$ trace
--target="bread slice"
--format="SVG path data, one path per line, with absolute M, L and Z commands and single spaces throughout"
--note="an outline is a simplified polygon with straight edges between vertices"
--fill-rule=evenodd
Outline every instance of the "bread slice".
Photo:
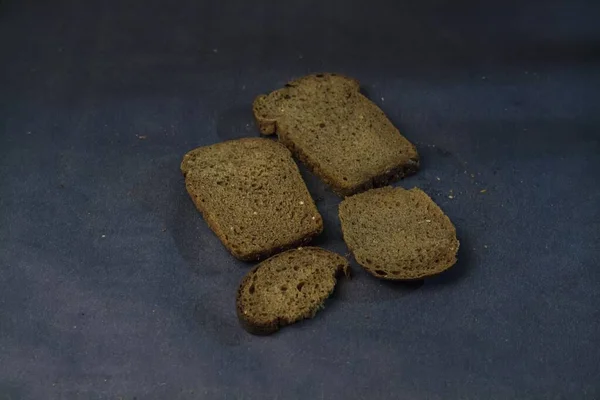
M 194 149 L 185 155 L 181 165 L 187 190 L 195 204 L 211 228 L 233 255 L 239 259 L 248 261 L 263 259 L 277 252 L 307 243 L 323 230 L 323 221 L 289 151 L 279 143 L 263 138 L 245 138 Z
M 440 273 L 455 264 L 459 243 L 454 225 L 428 195 L 418 188 L 409 189 L 386 187 L 372 190 L 346 198 L 340 203 L 339 214 L 344 240 L 359 264 L 376 277 L 391 280 L 413 280 Z
M 257 96 L 253 104 L 253 111 L 261 133 L 266 135 L 277 133 L 279 140 L 339 195 L 346 196 L 372 188 L 382 186 L 417 171 L 419 166 L 419 157 L 414 145 L 404 138 L 379 107 L 360 93 L 358 80 L 334 74 L 314 74 L 292 81 L 283 88 L 266 95 Z
M 338 277 L 343 274 L 347 276 L 349 269 L 347 260 L 338 254 L 316 247 L 306 247 L 287 251 L 271 257 L 252 269 L 243 279 L 239 287 L 236 301 L 238 318 L 245 329 L 254 334 L 270 334 L 282 327 L 306 318 L 312 318 L 334 290 Z

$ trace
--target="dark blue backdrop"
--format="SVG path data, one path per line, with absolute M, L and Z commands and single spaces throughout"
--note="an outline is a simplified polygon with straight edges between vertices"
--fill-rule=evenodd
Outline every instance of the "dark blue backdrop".
M 5 0 L 0 3 L 0 399 L 384 399 L 600 399 L 600 136 L 599 131 L 600 3 L 593 1 L 299 1 L 199 1 Z M 432 195 L 455 223 L 462 243 L 457 266 L 419 287 L 386 283 L 370 277 L 353 262 L 355 279 L 344 283 L 318 316 L 268 337 L 252 337 L 238 326 L 234 306 L 235 287 L 251 265 L 235 261 L 205 225 L 186 194 L 178 167 L 182 155 L 193 147 L 257 134 L 249 107 L 255 95 L 279 87 L 289 79 L 313 71 L 335 71 L 359 78 L 366 92 L 416 145 L 422 157 L 422 171 L 399 184 L 405 187 L 419 186 Z M 325 219 L 325 232 L 315 243 L 346 254 L 337 218 L 338 198 L 309 173 L 302 171 Z

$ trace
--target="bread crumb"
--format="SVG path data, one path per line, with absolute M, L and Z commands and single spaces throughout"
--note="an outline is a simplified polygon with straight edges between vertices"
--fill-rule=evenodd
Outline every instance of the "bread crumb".
M 100 236 L 103 238 L 105 238 L 107 236 L 103 234 L 103 235 Z
M 448 197 L 449 199 L 453 199 L 455 197 L 453 195 L 449 195 Z
M 480 193 L 486 193 L 487 191 L 487 189 L 484 189 L 480 190 Z
M 424 220 L 428 223 L 429 223 L 432 221 L 429 219 Z
M 300 205 L 304 205 L 304 202 L 302 201 L 299 202 Z
M 314 216 L 310 219 L 315 220 L 317 218 Z
M 147 139 L 147 136 L 145 135 L 138 135 L 138 137 L 137 135 L 138 139 L 143 140 Z
M 436 180 L 441 181 L 440 177 L 436 177 Z
M 383 102 L 384 101 L 384 97 L 381 97 L 381 101 Z

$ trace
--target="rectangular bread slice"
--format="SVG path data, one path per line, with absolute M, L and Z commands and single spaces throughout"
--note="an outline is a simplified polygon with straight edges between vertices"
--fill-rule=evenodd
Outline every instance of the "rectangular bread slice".
M 181 164 L 181 170 L 184 175 L 187 191 L 209 225 L 222 242 L 236 258 L 247 261 L 263 259 L 280 251 L 307 243 L 324 229 L 322 219 L 289 151 L 279 143 L 263 138 L 244 138 L 195 149 L 186 154 Z
M 357 80 L 334 74 L 314 74 L 289 82 L 285 87 L 265 95 L 258 96 L 253 103 L 253 110 L 260 132 L 267 135 L 276 133 L 280 141 L 288 147 L 302 162 L 340 195 L 345 196 L 364 191 L 373 187 L 379 187 L 418 171 L 419 157 L 415 147 L 405 138 L 376 105 L 360 93 Z

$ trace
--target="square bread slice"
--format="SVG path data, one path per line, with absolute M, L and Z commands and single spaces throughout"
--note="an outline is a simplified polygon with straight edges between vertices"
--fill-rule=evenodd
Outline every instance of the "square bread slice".
M 288 149 L 276 142 L 263 138 L 245 138 L 197 148 L 184 155 L 181 167 L 188 193 L 210 227 L 229 250 L 236 258 L 247 261 L 263 259 L 280 251 L 307 243 L 323 230 L 323 221 Z
M 380 108 L 360 93 L 359 81 L 336 74 L 314 74 L 290 82 L 285 87 L 265 95 L 258 96 L 253 103 L 253 112 L 261 133 L 267 135 L 276 133 L 280 141 L 284 144 L 314 173 L 333 188 L 336 193 L 343 196 L 354 194 L 375 187 L 379 187 L 418 171 L 419 157 L 414 145 L 402 136 Z
M 284 252 L 267 259 L 251 270 L 243 279 L 238 289 L 236 302 L 238 318 L 245 329 L 254 334 L 269 334 L 275 332 L 281 327 L 307 318 L 311 318 L 322 308 L 325 301 L 334 290 L 339 276 L 348 276 L 349 272 L 348 261 L 343 257 L 335 253 L 316 247 L 305 247 Z
M 391 280 L 413 280 L 440 273 L 456 263 L 456 256 L 459 246 L 455 228 L 451 221 L 427 194 L 418 188 L 407 190 L 400 188 L 384 187 L 348 197 L 340 203 L 339 209 L 343 238 L 358 263 L 373 275 L 379 278 Z

